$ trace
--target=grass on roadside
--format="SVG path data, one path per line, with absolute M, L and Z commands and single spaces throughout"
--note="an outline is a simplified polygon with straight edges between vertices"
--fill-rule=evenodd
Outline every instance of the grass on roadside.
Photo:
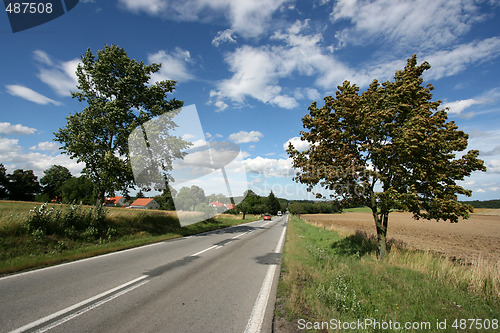
M 41 204 L 30 202 L 14 202 L 0 201 L 0 274 L 4 274 L 51 265 L 63 262 L 75 260 L 143 245 L 218 229 L 257 220 L 260 216 L 247 215 L 245 221 L 239 216 L 222 214 L 211 219 L 184 227 L 180 227 L 175 212 L 148 210 L 135 210 L 119 208 L 107 208 L 106 221 L 106 227 L 113 232 L 106 237 L 101 237 L 96 239 L 81 237 L 68 238 L 64 235 L 46 234 L 37 231 L 29 232 L 26 224 L 26 220 L 30 210 Z M 63 211 L 68 207 L 57 204 L 48 207 Z
M 309 322 L 329 322 L 333 319 L 343 322 L 363 321 L 368 318 L 381 322 L 415 323 L 428 322 L 432 325 L 431 331 L 436 331 L 436 321 L 447 320 L 447 329 L 439 332 L 456 332 L 452 325 L 456 319 L 479 318 L 490 322 L 500 320 L 499 268 L 483 272 L 481 279 L 476 279 L 478 268 L 460 265 L 434 254 L 402 249 L 394 245 L 384 261 L 377 261 L 375 253 L 376 246 L 373 240 L 363 234 L 341 236 L 337 233 L 312 226 L 293 216 L 288 226 L 281 274 L 278 290 L 276 317 L 281 318 L 291 327 L 298 328 L 299 318 Z M 335 331 L 331 325 L 311 331 L 323 332 Z M 390 331 L 368 326 L 365 332 Z M 483 331 L 475 327 L 457 330 L 467 332 Z M 363 330 L 342 328 L 342 332 L 358 332 Z M 410 332 L 410 330 L 401 329 L 397 332 Z

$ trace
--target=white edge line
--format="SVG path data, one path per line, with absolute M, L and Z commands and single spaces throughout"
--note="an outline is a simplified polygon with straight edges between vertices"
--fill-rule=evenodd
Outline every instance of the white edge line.
M 79 316 L 106 303 L 133 290 L 149 282 L 149 280 L 145 280 L 128 288 L 119 292 L 119 293 L 112 295 L 96 303 L 90 305 L 74 313 L 68 315 L 68 316 L 64 317 L 57 321 L 36 331 L 36 333 L 43 333 L 49 331 L 49 330 L 58 326 Z
M 274 264 L 269 267 L 267 271 L 262 285 L 253 308 L 252 312 L 244 332 L 247 333 L 260 333 L 261 331 L 264 318 L 273 282 L 273 278 L 277 267 L 278 266 Z M 280 239 L 274 252 L 279 253 L 281 249 L 282 245 L 284 241 L 286 230 L 286 226 L 285 226 L 281 235 Z
M 106 296 L 118 290 L 143 280 L 149 276 L 144 275 L 143 276 L 128 282 L 109 290 L 90 298 L 68 307 L 50 315 L 23 326 L 17 329 L 10 332 L 10 333 L 14 333 L 23 332 L 27 330 L 37 326 L 74 310 L 80 307 L 90 303 L 98 299 Z

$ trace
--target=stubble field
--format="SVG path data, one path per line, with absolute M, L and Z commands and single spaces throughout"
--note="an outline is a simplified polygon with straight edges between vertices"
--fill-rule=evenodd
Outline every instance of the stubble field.
M 454 223 L 432 220 L 414 220 L 411 214 L 402 212 L 394 212 L 389 215 L 389 221 L 387 237 L 410 248 L 422 250 L 429 250 L 466 263 L 481 261 L 486 261 L 491 264 L 500 264 L 500 210 L 484 209 L 476 209 L 467 221 L 460 219 L 458 223 Z M 300 217 L 312 224 L 341 232 L 345 234 L 352 234 L 359 230 L 372 235 L 376 234 L 374 222 L 371 213 L 363 212 L 347 212 L 340 214 L 305 214 Z

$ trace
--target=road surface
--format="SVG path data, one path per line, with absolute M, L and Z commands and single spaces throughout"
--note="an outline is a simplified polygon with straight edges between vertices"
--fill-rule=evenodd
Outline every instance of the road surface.
M 267 221 L 259 221 L 208 233 L 168 241 L 6 277 L 0 279 L 0 332 L 243 332 L 270 332 L 274 306 L 275 292 L 287 220 L 287 215 Z

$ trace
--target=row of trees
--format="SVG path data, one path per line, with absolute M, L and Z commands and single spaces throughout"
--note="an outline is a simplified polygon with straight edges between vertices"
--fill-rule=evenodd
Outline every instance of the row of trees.
M 95 189 L 93 184 L 86 176 L 74 177 L 67 168 L 59 165 L 54 165 L 44 171 L 44 176 L 39 179 L 32 170 L 16 169 L 11 174 L 7 174 L 5 166 L 0 163 L 0 199 L 6 199 L 22 201 L 36 201 L 43 202 L 60 201 L 66 203 L 73 203 L 92 204 L 95 200 Z
M 329 213 L 337 213 L 341 211 L 341 208 L 339 204 L 335 202 L 319 201 L 295 201 L 290 203 L 288 209 L 290 213 L 295 214 L 308 214 Z

